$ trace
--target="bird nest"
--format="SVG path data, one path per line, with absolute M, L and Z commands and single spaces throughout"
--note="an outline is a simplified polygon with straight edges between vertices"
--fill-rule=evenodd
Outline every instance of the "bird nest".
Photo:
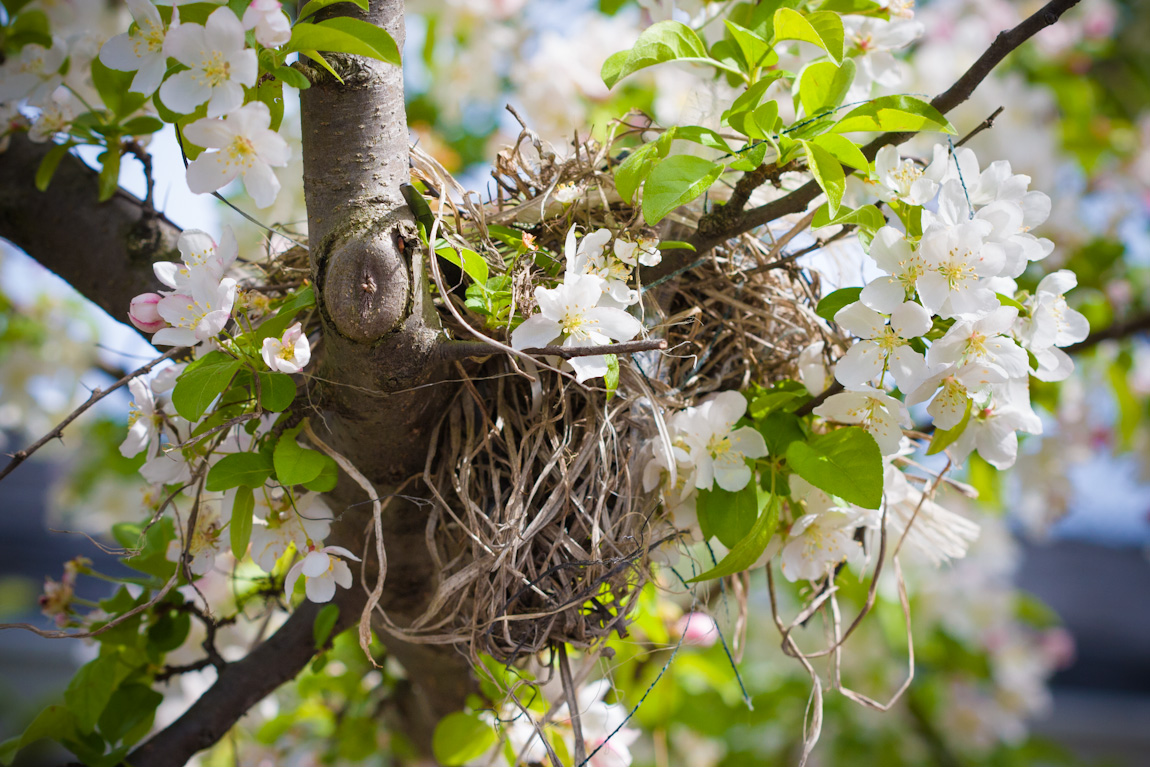
M 423 478 L 435 504 L 429 546 L 443 576 L 428 612 L 410 628 L 424 636 L 466 645 L 474 660 L 486 653 L 508 663 L 561 643 L 589 649 L 614 632 L 624 636 L 629 612 L 648 577 L 652 552 L 683 537 L 662 509 L 657 493 L 642 490 L 645 446 L 660 433 L 659 421 L 713 391 L 745 388 L 751 381 L 765 386 L 794 374 L 798 352 L 828 331 L 812 310 L 818 290 L 779 245 L 743 235 L 711 251 L 684 270 L 646 288 L 639 309 L 649 337 L 666 339 L 668 349 L 621 356 L 617 389 L 608 392 L 601 379 L 582 386 L 552 358 L 531 359 L 507 353 L 507 331 L 470 312 L 436 266 L 440 317 L 452 337 L 491 344 L 490 357 L 456 363 L 464 383 L 436 426 Z M 566 233 L 573 224 L 588 232 L 603 227 L 638 235 L 642 216 L 614 190 L 606 147 L 583 141 L 570 159 L 561 160 L 526 129 L 515 146 L 502 152 L 493 174 L 500 191 L 493 203 L 480 206 L 431 157 L 413 150 L 414 171 L 441 194 L 435 234 L 483 255 L 492 275 L 510 274 L 514 305 L 521 316 L 529 315 L 535 287 L 556 281 L 535 260 L 519 259 L 510 268 L 490 230 L 495 223 L 533 236 L 537 248 L 562 260 Z M 558 203 L 554 193 L 568 183 L 580 192 L 574 204 Z M 692 214 L 680 211 L 672 228 L 692 226 Z

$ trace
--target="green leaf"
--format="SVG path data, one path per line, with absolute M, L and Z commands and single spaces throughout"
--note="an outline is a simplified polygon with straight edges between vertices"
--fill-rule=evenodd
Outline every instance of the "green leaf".
M 767 90 L 774 81 L 782 77 L 782 73 L 778 71 L 773 71 L 765 74 L 762 78 L 734 100 L 731 107 L 721 114 L 721 122 L 729 126 L 740 133 L 752 139 L 764 139 L 767 135 L 762 127 L 751 117 L 760 106 Z M 775 113 L 777 116 L 777 104 Z
M 98 201 L 103 202 L 109 200 L 119 188 L 118 183 L 121 161 L 121 152 L 118 144 L 99 155 L 98 160 L 102 165 L 98 178 Z
M 71 141 L 67 143 L 53 146 L 42 159 L 35 176 L 35 187 L 41 192 L 46 191 L 61 161 L 74 145 Z
M 329 461 L 324 464 L 322 471 L 314 480 L 302 484 L 307 489 L 315 492 L 324 493 L 332 491 L 336 487 L 338 480 L 338 468 L 334 461 Z
M 273 472 L 273 462 L 266 452 L 245 452 L 226 455 L 210 469 L 206 479 L 206 488 L 210 491 L 222 491 L 237 487 L 259 488 L 264 485 Z
M 147 642 L 150 648 L 162 653 L 170 652 L 181 646 L 189 635 L 191 626 L 190 616 L 185 612 L 178 612 L 173 609 L 163 613 L 147 630 Z
M 286 430 L 277 442 L 273 454 L 273 459 L 276 477 L 285 486 L 304 484 L 314 480 L 322 473 L 324 464 L 332 460 L 322 453 L 300 446 L 296 440 L 296 436 L 302 427 Z
M 720 62 L 709 58 L 704 43 L 690 27 L 677 21 L 663 21 L 652 25 L 643 32 L 631 50 L 619 52 L 609 57 L 602 66 L 601 77 L 609 89 L 623 78 L 646 67 L 674 60 L 690 61 L 720 66 Z
M 90 64 L 93 83 L 104 105 L 118 117 L 124 117 L 140 109 L 147 99 L 147 95 L 129 91 L 136 73 L 114 70 L 104 65 L 97 56 Z
M 241 559 L 247 551 L 253 524 L 254 500 L 254 494 L 252 488 L 248 486 L 241 486 L 236 489 L 229 526 L 231 550 L 237 559 Z
M 933 455 L 942 452 L 959 438 L 966 429 L 969 423 L 973 407 L 973 401 L 968 398 L 964 415 L 960 423 L 948 430 L 936 430 L 932 438 L 930 445 L 925 455 Z
M 812 139 L 812 142 L 826 150 L 842 164 L 866 172 L 869 168 L 869 164 L 865 156 L 856 144 L 846 137 L 833 133 L 827 133 Z
M 163 700 L 163 695 L 142 684 L 130 683 L 115 689 L 98 721 L 100 732 L 109 743 L 115 743 L 125 738 L 129 732 L 145 721 L 153 718 L 156 709 Z
M 740 491 L 730 492 L 718 487 L 708 490 L 699 491 L 697 498 L 697 512 L 699 523 L 705 538 L 715 537 L 725 546 L 732 548 L 750 532 L 760 512 L 760 499 L 757 495 L 757 484 L 753 481 Z
M 801 143 L 805 149 L 808 166 L 815 180 L 827 195 L 829 212 L 832 216 L 837 212 L 845 190 L 845 175 L 841 164 L 831 153 L 822 147 L 804 139 Z
M 345 2 L 349 2 L 353 3 L 362 10 L 366 11 L 369 10 L 369 0 L 309 0 L 300 11 L 296 22 L 302 22 L 318 11 L 331 5 Z
M 672 127 L 655 141 L 643 145 L 630 154 L 615 170 L 615 182 L 617 191 L 626 202 L 632 202 L 639 187 L 646 179 L 657 163 L 668 155 L 673 140 L 678 128 Z
M 241 362 L 220 351 L 214 351 L 190 363 L 180 375 L 172 392 L 173 405 L 180 416 L 191 422 L 198 421 L 203 415 L 211 404 L 227 387 L 235 373 L 241 367 Z
M 825 50 L 836 64 L 842 64 L 844 33 L 841 18 L 834 12 L 817 12 L 805 17 L 797 11 L 787 8 L 780 8 L 774 14 L 774 37 L 775 41 L 796 40 L 811 43 Z
M 645 183 L 642 204 L 643 217 L 649 225 L 655 225 L 674 209 L 699 197 L 715 182 L 724 170 L 724 166 L 699 157 L 687 155 L 675 155 L 663 160 L 652 170 Z
M 496 734 L 492 728 L 475 714 L 456 712 L 445 717 L 437 724 L 433 736 L 433 753 L 437 761 L 446 767 L 453 767 L 481 757 L 498 741 Z
M 436 252 L 439 256 L 461 268 L 474 283 L 485 284 L 489 278 L 489 267 L 485 260 L 475 251 L 465 248 L 458 251 L 451 247 L 438 249 Z
M 1007 306 L 1015 308 L 1021 314 L 1025 311 L 1025 307 L 1015 299 L 1002 293 L 996 293 L 997 298 L 1002 306 Z
M 800 101 L 807 117 L 813 117 L 827 110 L 833 109 L 839 106 L 854 80 L 856 68 L 854 61 L 847 59 L 839 66 L 830 61 L 817 61 L 807 66 L 803 71 L 800 79 L 799 92 Z
M 284 52 L 325 51 L 359 55 L 380 60 L 397 66 L 401 65 L 400 55 L 394 40 L 386 30 L 368 22 L 348 17 L 339 17 L 316 23 L 297 23 L 292 29 L 292 38 L 284 48 Z
M 883 473 L 881 452 L 876 441 L 865 429 L 858 427 L 845 427 L 813 438 L 808 442 L 793 442 L 787 449 L 786 456 L 789 468 L 811 484 L 828 493 L 865 508 L 877 509 L 882 501 Z
M 873 232 L 885 225 L 886 221 L 881 212 L 873 205 L 865 205 L 858 209 L 850 209 L 841 207 L 835 217 L 830 217 L 828 213 L 828 207 L 825 203 L 816 210 L 812 225 L 813 230 L 832 225 L 847 224 L 854 224 L 862 230 Z
M 739 170 L 747 172 L 757 169 L 765 161 L 767 149 L 771 147 L 769 140 L 764 140 L 751 145 L 748 150 L 740 153 L 735 160 L 732 161 L 729 166 L 731 170 Z M 774 105 L 775 102 L 770 102 L 767 106 Z
M 779 510 L 778 496 L 770 495 L 766 500 L 766 508 L 759 516 L 746 537 L 739 541 L 715 567 L 687 581 L 691 583 L 729 576 L 745 570 L 753 565 L 764 552 L 778 524 Z M 764 493 L 760 488 L 755 492 Z M 763 499 L 758 502 L 763 505 Z
M 661 251 L 680 249 L 685 249 L 693 252 L 697 251 L 696 247 L 692 244 L 686 241 L 668 240 L 658 242 L 657 249 Z
M 873 0 L 826 0 L 818 6 L 818 11 L 835 12 L 841 14 L 868 15 L 879 16 L 886 12 L 884 8 Z
M 287 85 L 302 91 L 310 87 L 311 83 L 303 73 L 289 66 L 285 66 L 281 65 L 276 67 L 272 73 L 276 79 Z
M 844 307 L 858 301 L 863 288 L 857 287 L 849 287 L 836 290 L 821 299 L 818 304 L 815 311 L 818 316 L 830 322 L 834 321 L 835 314 Z
M 327 643 L 338 620 L 340 611 L 338 605 L 330 603 L 322 608 L 317 614 L 313 624 L 313 637 L 316 650 L 322 650 Z
M 724 20 L 725 26 L 737 45 L 747 65 L 747 72 L 758 68 L 772 66 L 778 62 L 778 56 L 767 41 L 754 32 L 728 20 Z
M 770 455 L 783 456 L 792 442 L 805 440 L 807 436 L 802 427 L 799 418 L 791 410 L 775 409 L 764 417 L 760 423 L 756 424 L 756 428 L 763 437 Z M 777 394 L 794 394 L 796 399 L 801 395 L 797 392 L 781 392 Z
M 261 407 L 270 412 L 281 412 L 287 409 L 294 400 L 297 392 L 296 383 L 289 374 L 276 372 L 259 372 L 258 377 L 260 388 L 259 394 Z
M 618 358 L 616 354 L 608 354 L 603 356 L 608 365 L 608 369 L 604 376 L 604 382 L 607 393 L 607 401 L 610 401 L 614 396 L 618 386 L 620 372 Z
M 52 704 L 43 709 L 28 726 L 22 734 L 9 739 L 0 744 L 0 764 L 10 765 L 20 750 L 44 738 L 61 740 L 73 737 L 76 733 L 76 717 L 64 704 Z
M 692 142 L 728 153 L 735 152 L 723 137 L 712 129 L 699 126 L 678 126 L 675 131 L 675 138 Z
M 952 134 L 956 133 L 955 129 L 939 111 L 929 104 L 913 97 L 901 95 L 879 97 L 848 112 L 832 129 L 836 133 L 859 131 L 939 131 Z
M 344 84 L 344 80 L 319 52 L 315 50 L 300 50 L 300 55 L 308 57 L 317 63 L 341 84 Z
M 83 733 L 88 733 L 94 730 L 100 716 L 122 678 L 119 667 L 121 665 L 118 652 L 113 652 L 100 656 L 81 667 L 71 681 L 65 692 L 65 701 L 69 709 L 75 716 L 78 730 Z
M 125 135 L 134 136 L 143 136 L 152 134 L 160 130 L 164 127 L 164 122 L 158 118 L 150 116 L 139 116 L 128 120 L 123 123 L 121 127 Z

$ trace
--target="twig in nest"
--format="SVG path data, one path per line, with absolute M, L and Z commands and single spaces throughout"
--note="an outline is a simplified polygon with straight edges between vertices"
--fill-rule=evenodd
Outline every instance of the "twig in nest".
M 73 411 L 54 428 L 36 442 L 12 455 L 12 459 L 0 473 L 0 480 L 2 480 L 30 456 L 52 439 L 62 439 L 62 431 L 75 419 L 98 402 L 136 377 L 148 373 L 158 364 L 188 350 L 188 347 L 175 347 L 158 358 L 124 376 L 106 389 L 94 389 L 88 399 Z

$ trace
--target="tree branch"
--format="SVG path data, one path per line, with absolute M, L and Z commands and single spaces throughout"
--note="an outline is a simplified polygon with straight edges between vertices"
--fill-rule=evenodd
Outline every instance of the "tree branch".
M 649 284 L 663 275 L 674 271 L 691 259 L 731 238 L 787 215 L 802 212 L 822 191 L 816 182 L 812 181 L 785 196 L 753 209 L 732 220 L 722 230 L 712 231 L 702 228 L 687 240 L 696 250 L 683 249 L 664 252 L 661 266 L 645 273 L 645 282 Z M 1081 0 L 1053 0 L 1012 29 L 1003 31 L 971 67 L 948 89 L 929 102 L 944 115 L 968 99 L 975 89 L 1007 55 L 1043 29 L 1056 23 L 1063 13 L 1077 4 Z M 864 155 L 871 161 L 883 146 L 901 144 L 917 134 L 911 132 L 893 132 L 880 135 L 863 148 Z M 845 169 L 848 174 L 853 173 L 853 169 Z
M 125 320 L 132 297 L 161 287 L 152 270 L 153 261 L 180 259 L 175 245 L 181 230 L 165 218 L 147 209 L 137 198 L 121 190 L 108 202 L 98 203 L 98 174 L 72 155 L 64 157 L 45 193 L 36 189 L 34 179 L 42 158 L 54 144 L 35 144 L 22 135 L 13 135 L 8 150 L 0 154 L 0 237 L 4 237 L 66 281 L 115 319 Z
M 1138 333 L 1150 331 L 1150 312 L 1135 316 L 1123 321 L 1114 323 L 1091 333 L 1081 342 L 1066 347 L 1062 350 L 1070 355 L 1086 351 L 1104 341 L 1111 340 L 1119 340 Z
M 218 741 L 240 718 L 245 712 L 282 684 L 296 676 L 317 652 L 313 634 L 314 621 L 322 605 L 308 601 L 300 605 L 279 630 L 242 659 L 226 665 L 220 672 L 216 682 L 181 717 L 140 746 L 124 760 L 124 764 L 133 767 L 178 767 L 187 763 L 194 754 Z M 334 601 L 340 611 L 332 636 L 351 626 L 357 619 L 365 599 L 362 588 L 338 589 Z

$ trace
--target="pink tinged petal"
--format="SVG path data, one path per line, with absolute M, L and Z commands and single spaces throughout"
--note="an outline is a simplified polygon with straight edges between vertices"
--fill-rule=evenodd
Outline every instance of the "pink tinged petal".
M 536 315 L 529 318 L 513 331 L 511 337 L 511 346 L 516 349 L 538 348 L 550 345 L 559 338 L 562 332 L 560 325 L 555 321 L 544 316 Z
M 929 331 L 932 325 L 931 314 L 919 304 L 914 302 L 904 302 L 892 312 L 890 323 L 892 329 L 902 338 L 909 339 L 919 337 Z
M 242 105 L 244 96 L 243 88 L 238 82 L 229 81 L 210 89 L 211 93 L 206 116 L 210 118 L 224 115 Z
M 247 49 L 242 51 L 231 59 L 231 80 L 243 86 L 252 87 L 256 84 L 256 80 L 258 73 L 258 56 L 254 50 Z
M 871 339 L 883 333 L 886 325 L 886 318 L 858 301 L 839 310 L 834 316 L 835 323 L 857 336 L 866 339 Z
M 201 104 L 208 100 L 212 94 L 212 88 L 205 83 L 196 79 L 191 70 L 186 70 L 177 73 L 166 80 L 160 87 L 159 96 L 164 105 L 172 111 L 183 114 L 191 113 Z
M 138 71 L 130 87 L 130 91 L 150 96 L 160 87 L 166 70 L 166 59 L 161 55 L 150 57 L 142 61 Z
M 157 305 L 162 298 L 158 293 L 144 293 L 133 298 L 130 304 L 129 318 L 133 325 L 144 332 L 152 333 L 167 325 L 158 312 Z
M 329 577 L 321 578 L 310 578 L 306 581 L 305 588 L 306 595 L 309 601 L 316 603 L 325 603 L 331 601 L 335 594 L 336 590 L 336 585 L 333 579 Z
M 224 152 L 207 152 L 202 154 L 187 167 L 187 183 L 190 190 L 196 193 L 203 194 L 213 192 L 225 186 L 236 178 L 239 173 L 239 166 L 228 163 Z
M 290 602 L 296 582 L 302 573 L 304 561 L 298 561 L 289 570 L 285 579 L 285 594 Z
M 221 149 L 229 146 L 235 138 L 236 132 L 227 120 L 222 120 L 211 118 L 202 118 L 187 125 L 183 130 L 185 138 L 197 146 L 212 149 Z
M 242 172 L 245 188 L 258 208 L 265 208 L 271 205 L 275 200 L 281 187 L 280 183 L 276 175 L 266 163 L 258 160 Z
M 139 68 L 141 59 L 136 56 L 134 47 L 128 34 L 126 33 L 110 38 L 101 48 L 98 59 L 106 66 L 112 69 L 123 71 L 133 71 Z
M 151 340 L 152 344 L 158 346 L 191 346 L 196 344 L 198 340 L 192 331 L 184 328 L 171 327 L 164 328 L 155 333 Z
M 327 572 L 329 568 L 330 558 L 328 554 L 321 551 L 312 551 L 307 553 L 303 560 L 302 569 L 303 574 L 309 578 L 315 578 Z
M 227 53 L 231 53 L 242 50 L 244 46 L 244 27 L 234 12 L 230 8 L 223 6 L 212 12 L 205 23 L 204 32 L 205 38 L 211 42 L 210 48 Z
M 262 358 L 267 366 L 274 371 L 280 370 L 278 364 L 280 361 L 278 357 L 282 347 L 279 341 L 274 338 L 266 338 L 263 342 L 261 353 Z
M 850 348 L 844 356 L 840 359 L 835 368 L 835 377 L 840 383 L 849 388 L 863 385 L 869 383 L 881 374 L 887 357 L 878 345 L 869 341 L 860 341 Z

